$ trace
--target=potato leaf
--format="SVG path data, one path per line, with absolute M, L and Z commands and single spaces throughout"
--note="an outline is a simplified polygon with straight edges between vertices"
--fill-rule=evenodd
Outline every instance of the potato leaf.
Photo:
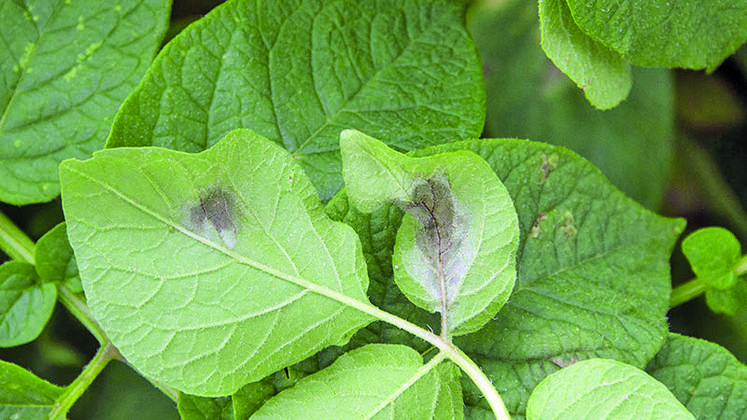
M 201 396 L 228 396 L 247 383 L 256 381 L 327 346 L 345 343 L 352 333 L 372 320 L 340 300 L 366 302 L 368 281 L 357 235 L 346 225 L 329 220 L 309 179 L 285 149 L 248 130 L 237 130 L 204 153 L 191 154 L 158 148 L 125 148 L 101 151 L 85 162 L 70 160 L 61 164 L 62 194 L 70 241 L 74 249 L 89 307 L 118 349 L 142 374 L 188 393 Z

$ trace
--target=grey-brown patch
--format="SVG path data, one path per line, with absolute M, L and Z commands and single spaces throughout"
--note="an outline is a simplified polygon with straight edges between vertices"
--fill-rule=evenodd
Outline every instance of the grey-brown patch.
M 557 168 L 558 164 L 559 158 L 557 154 L 552 154 L 549 156 L 543 154 L 541 157 L 540 174 L 540 184 L 543 184 L 547 179 L 551 172 Z
M 563 216 L 563 220 L 561 228 L 565 234 L 569 237 L 573 237 L 577 234 L 577 230 L 574 225 L 574 219 L 572 213 L 566 211 Z
M 236 199 L 234 194 L 217 185 L 214 185 L 206 189 L 200 191 L 199 198 L 196 203 L 190 203 L 189 208 L 189 222 L 192 228 L 200 235 L 210 239 L 216 234 L 225 245 L 229 248 L 233 248 L 236 243 L 238 235 L 238 231 L 236 219 Z
M 544 212 L 540 212 L 537 216 L 534 222 L 529 234 L 530 238 L 534 238 L 538 237 L 541 233 L 541 229 L 540 224 L 541 221 L 547 218 L 546 213 Z
M 563 368 L 570 366 L 574 364 L 578 361 L 576 357 L 571 355 L 570 359 L 566 360 L 558 356 L 551 358 L 550 361 L 560 367 Z

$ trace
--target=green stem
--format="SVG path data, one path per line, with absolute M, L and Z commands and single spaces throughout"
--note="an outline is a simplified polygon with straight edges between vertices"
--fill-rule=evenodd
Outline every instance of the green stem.
M 57 288 L 58 290 L 58 299 L 78 321 L 86 327 L 93 336 L 97 339 L 101 346 L 104 346 L 110 342 L 104 331 L 95 320 L 85 302 L 81 300 L 78 296 L 73 293 L 63 284 L 59 284 Z
M 25 261 L 33 264 L 34 260 L 34 242 L 22 231 L 4 214 L 0 211 L 0 249 L 13 259 L 18 260 Z
M 676 307 L 701 295 L 711 288 L 711 287 L 698 278 L 695 278 L 674 288 L 670 298 L 670 308 Z M 742 276 L 747 274 L 747 255 L 743 255 L 735 265 L 733 269 L 737 276 Z
M 673 308 L 691 300 L 706 292 L 710 287 L 700 279 L 696 278 L 679 285 L 673 289 L 670 299 L 670 308 Z
M 50 413 L 48 418 L 51 420 L 65 419 L 67 413 L 74 404 L 89 387 L 101 372 L 112 359 L 119 357 L 119 353 L 111 343 L 107 343 L 106 345 L 102 346 L 91 361 L 85 368 L 81 374 L 70 384 L 55 402 L 53 410 Z

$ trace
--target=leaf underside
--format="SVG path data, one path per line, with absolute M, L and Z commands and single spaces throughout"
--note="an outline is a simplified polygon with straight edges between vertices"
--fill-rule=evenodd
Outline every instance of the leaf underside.
M 158 148 L 136 148 L 105 150 L 86 161 L 67 161 L 61 165 L 63 208 L 90 310 L 127 360 L 144 375 L 191 394 L 205 396 L 227 396 L 246 384 L 300 360 L 331 344 L 344 344 L 352 334 L 371 319 L 324 295 L 328 290 L 364 302 L 368 281 L 357 237 L 348 226 L 328 220 L 309 180 L 285 150 L 248 130 L 238 130 L 207 151 L 195 155 Z

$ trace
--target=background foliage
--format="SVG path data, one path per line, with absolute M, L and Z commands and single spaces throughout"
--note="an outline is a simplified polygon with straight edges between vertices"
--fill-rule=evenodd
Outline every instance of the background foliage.
M 482 59 L 487 92 L 487 116 L 484 137 L 519 137 L 566 146 L 592 161 L 620 190 L 659 214 L 688 218 L 687 232 L 706 226 L 720 225 L 732 229 L 741 243 L 747 243 L 747 173 L 743 168 L 747 157 L 747 50 L 744 46 L 710 74 L 703 71 L 631 68 L 632 85 L 626 100 L 610 111 L 600 111 L 592 107 L 573 81 L 560 72 L 540 48 L 540 25 L 536 3 L 517 0 L 478 2 L 471 7 L 467 22 Z M 94 354 L 98 344 L 83 327 L 59 305 L 39 338 L 31 343 L 0 351 L 0 358 L 18 364 L 58 385 L 69 383 Z M 121 364 L 111 363 L 74 408 L 69 418 L 178 418 L 172 403 L 148 382 Z M 685 335 L 707 339 L 725 346 L 743 363 L 747 361 L 747 311 L 733 316 L 713 315 L 702 298 L 669 311 L 670 330 Z M 63 220 L 59 199 L 49 203 L 18 207 L 2 203 L 2 211 L 35 240 Z M 666 345 L 675 350 L 660 354 L 649 367 L 659 380 L 679 380 L 677 374 L 667 370 L 668 363 L 682 367 L 681 352 L 673 351 L 693 344 L 673 334 Z M 172 8 L 169 36 L 214 7 L 218 2 L 176 1 Z M 671 276 L 675 285 L 692 278 L 693 274 L 676 245 Z M 98 125 L 82 131 L 74 146 L 86 152 L 99 147 L 88 140 L 101 137 Z M 53 281 L 66 281 L 75 287 L 75 272 L 67 272 L 68 267 L 58 267 Z M 103 88 L 128 93 L 134 82 L 113 80 Z M 624 55 L 632 64 L 650 64 L 646 58 L 631 53 Z M 691 410 L 711 410 L 709 401 L 693 403 Z M 22 204 L 26 198 L 6 194 L 4 201 Z M 38 178 L 56 181 L 42 170 L 50 163 L 42 163 Z M 474 137 L 480 133 L 443 133 L 460 138 Z M 729 368 L 738 371 L 734 361 L 719 354 Z M 38 192 L 43 197 L 54 197 L 54 188 Z M 409 145 L 426 145 L 409 138 L 401 139 Z M 690 355 L 692 366 L 699 366 L 698 355 Z M 709 366 L 704 375 L 725 370 Z M 42 285 L 37 296 L 50 300 Z M 48 391 L 52 399 L 59 390 L 50 386 Z M 269 132 L 283 128 L 268 126 Z M 98 112 L 102 104 L 93 102 Z M 111 114 L 102 118 L 110 123 Z M 454 104 L 455 110 L 465 104 Z

